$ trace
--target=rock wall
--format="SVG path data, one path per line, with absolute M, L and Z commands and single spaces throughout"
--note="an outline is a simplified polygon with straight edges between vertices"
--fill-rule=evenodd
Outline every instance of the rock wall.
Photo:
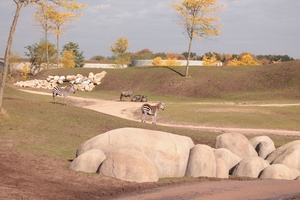
M 100 73 L 93 74 L 95 73 L 90 72 L 88 76 L 84 76 L 80 74 L 75 75 L 59 76 L 49 76 L 44 80 L 36 80 L 38 79 L 24 81 L 20 81 L 15 83 L 14 85 L 21 87 L 37 88 L 42 89 L 51 89 L 56 86 L 63 83 L 68 82 L 72 84 L 74 84 L 74 88 L 79 91 L 92 91 L 96 85 L 97 85 L 101 84 L 101 80 L 105 77 L 106 73 L 107 72 L 103 71 Z

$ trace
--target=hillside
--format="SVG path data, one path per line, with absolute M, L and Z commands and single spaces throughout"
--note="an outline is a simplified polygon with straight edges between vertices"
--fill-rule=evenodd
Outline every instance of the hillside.
M 230 98 L 271 99 L 275 98 L 296 99 L 300 98 L 300 60 L 262 66 L 236 67 L 190 67 L 191 78 L 185 78 L 183 75 L 185 71 L 185 67 L 139 67 L 123 69 L 62 69 L 43 71 L 34 78 L 44 78 L 48 75 L 59 75 L 76 74 L 80 73 L 86 75 L 90 72 L 100 72 L 104 70 L 108 73 L 100 85 L 94 91 L 101 91 L 106 90 L 118 92 L 124 90 L 131 89 L 138 93 L 149 93 L 159 95 L 170 95 L 197 98 L 217 98 L 226 99 Z

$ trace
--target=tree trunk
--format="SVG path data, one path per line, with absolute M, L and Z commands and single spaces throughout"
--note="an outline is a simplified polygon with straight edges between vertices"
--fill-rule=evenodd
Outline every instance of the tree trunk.
M 46 24 L 45 38 L 46 44 L 46 56 L 47 64 L 46 68 L 49 69 L 49 52 L 48 37 L 48 25 Z
M 57 68 L 59 68 L 59 36 L 57 33 L 57 38 L 56 38 L 57 40 L 56 44 L 57 42 Z
M 192 41 L 193 37 L 190 37 L 188 51 L 187 63 L 186 68 L 185 77 L 189 77 L 189 63 L 191 51 Z
M 22 8 L 24 3 L 23 1 L 18 1 L 20 2 L 16 2 L 17 7 L 10 31 L 6 48 L 4 60 L 4 65 L 2 73 L 2 78 L 0 82 L 0 114 L 1 112 L 3 103 L 4 93 L 5 84 L 7 76 L 9 64 L 9 56 L 13 38 L 14 34 L 17 24 L 19 16 L 21 9 Z

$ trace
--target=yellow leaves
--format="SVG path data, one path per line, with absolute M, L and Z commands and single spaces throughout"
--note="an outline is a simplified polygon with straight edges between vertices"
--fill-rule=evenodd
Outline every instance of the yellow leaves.
M 247 53 L 242 53 L 242 54 L 227 63 L 228 66 L 244 66 L 259 65 L 259 64 L 256 60 L 251 54 Z
M 153 59 L 152 64 L 154 66 L 162 66 L 163 64 L 162 58 L 161 57 L 157 57 Z
M 167 66 L 178 66 L 181 64 L 175 59 L 167 59 L 164 65 Z
M 116 41 L 112 47 L 111 45 L 111 50 L 112 52 L 117 54 L 121 54 L 125 53 L 128 49 L 128 39 L 124 37 L 122 37 L 118 39 L 117 42 Z
M 203 65 L 206 66 L 212 66 L 215 61 L 216 63 L 217 58 L 216 60 L 216 55 L 214 54 L 210 57 L 212 58 L 208 58 L 206 57 L 208 56 L 204 55 L 202 61 L 203 61 Z
M 66 50 L 61 54 L 63 54 L 61 62 L 62 63 L 64 68 L 73 68 L 75 65 L 75 56 L 72 50 Z
M 69 24 L 82 15 L 79 11 L 83 8 L 84 8 L 88 7 L 84 4 L 77 3 L 76 1 L 66 0 L 55 0 L 51 1 L 41 1 L 37 2 L 38 8 L 37 12 L 34 15 L 34 17 L 39 24 L 43 26 L 44 29 L 48 29 L 50 28 L 54 31 L 56 36 L 59 36 L 62 32 L 62 28 L 63 28 Z M 47 28 L 44 27 L 47 26 Z
M 178 66 L 180 65 L 180 61 L 179 63 L 176 58 L 170 58 L 172 57 L 166 58 L 168 59 L 164 62 L 161 57 L 157 57 L 153 59 L 152 64 L 154 66 Z
M 187 33 L 190 38 L 196 37 L 200 39 L 204 37 L 204 36 L 219 35 L 221 26 L 217 23 L 220 19 L 212 13 L 222 12 L 225 6 L 225 5 L 219 3 L 219 0 L 184 0 L 179 3 L 175 3 L 171 5 L 176 11 L 180 18 L 179 24 L 184 27 Z
M 126 52 L 127 51 L 129 47 L 128 46 L 128 39 L 124 37 L 121 37 L 115 42 L 113 46 L 111 46 L 111 50 L 116 56 L 116 63 L 122 67 L 123 68 L 125 64 L 129 63 L 130 62 L 130 58 Z

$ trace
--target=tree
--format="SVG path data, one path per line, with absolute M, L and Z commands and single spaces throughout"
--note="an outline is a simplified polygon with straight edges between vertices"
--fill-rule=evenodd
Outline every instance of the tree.
M 179 24 L 183 27 L 185 32 L 189 38 L 188 53 L 185 77 L 189 77 L 189 62 L 191 54 L 191 49 L 193 38 L 198 37 L 196 38 L 202 39 L 208 36 L 220 35 L 220 27 L 217 23 L 220 19 L 212 14 L 218 12 L 223 12 L 224 5 L 220 4 L 218 0 L 184 0 L 175 4 L 170 5 L 175 9 L 178 14 L 179 18 Z
M 36 13 L 34 14 L 34 18 L 39 25 L 41 26 L 43 31 L 44 31 L 46 44 L 46 58 L 47 68 L 49 68 L 49 59 L 48 38 L 48 34 L 51 28 L 52 28 L 50 24 L 49 14 L 53 8 L 48 6 L 45 4 L 40 4 L 40 5 L 37 9 Z
M 35 70 L 40 71 L 42 65 L 48 61 L 52 63 L 54 63 L 56 56 L 57 50 L 55 49 L 55 45 L 44 40 L 41 40 L 39 44 L 35 43 L 35 44 L 24 47 L 26 48 L 28 52 L 25 52 L 25 55 L 28 56 L 32 66 L 32 69 L 30 69 L 34 72 Z
M 149 60 L 159 56 L 160 55 L 154 55 L 152 51 L 148 49 L 143 49 L 139 51 L 134 53 L 131 57 L 133 58 L 131 59 L 138 59 L 145 60 L 149 59 Z M 160 57 L 162 57 L 161 55 Z
M 62 53 L 62 60 L 61 62 L 64 68 L 71 68 L 75 67 L 75 56 L 73 51 L 71 50 L 64 50 Z
M 83 51 L 79 52 L 79 45 L 77 43 L 69 42 L 69 43 L 63 46 L 63 52 L 66 51 L 72 50 L 74 57 L 75 66 L 73 67 L 77 68 L 85 66 L 84 65 L 84 60 Z
M 234 60 L 230 60 L 227 64 L 229 66 L 244 66 L 259 65 L 259 64 L 256 60 L 254 56 L 248 53 L 243 53 L 238 56 L 239 57 L 232 59 Z
M 129 64 L 130 60 L 130 58 L 126 52 L 129 49 L 128 44 L 128 39 L 124 37 L 122 37 L 118 39 L 117 42 L 116 41 L 112 47 L 111 45 L 111 50 L 116 57 L 116 62 L 119 66 L 120 64 L 122 69 L 123 68 L 125 64 Z
M 204 55 L 202 61 L 203 59 L 203 65 L 206 66 L 213 66 L 213 65 L 217 60 L 216 56 L 214 53 L 209 59 L 207 55 Z
M 163 66 L 163 62 L 161 57 L 157 57 L 153 59 L 152 64 L 154 66 Z
M 22 8 L 27 5 L 34 5 L 40 3 L 40 0 L 13 0 L 16 5 L 16 9 L 13 21 L 10 29 L 6 48 L 4 58 L 4 65 L 3 70 L 2 77 L 0 81 L 0 111 L 2 115 L 2 111 L 3 99 L 5 84 L 6 80 L 8 71 L 9 59 L 9 55 L 13 39 L 14 34 L 17 24 L 20 13 Z M 78 8 L 77 4 L 79 4 L 75 1 L 71 0 L 46 0 L 43 2 L 50 3 L 55 4 L 55 5 L 64 7 L 67 9 L 72 9 L 76 10 Z

